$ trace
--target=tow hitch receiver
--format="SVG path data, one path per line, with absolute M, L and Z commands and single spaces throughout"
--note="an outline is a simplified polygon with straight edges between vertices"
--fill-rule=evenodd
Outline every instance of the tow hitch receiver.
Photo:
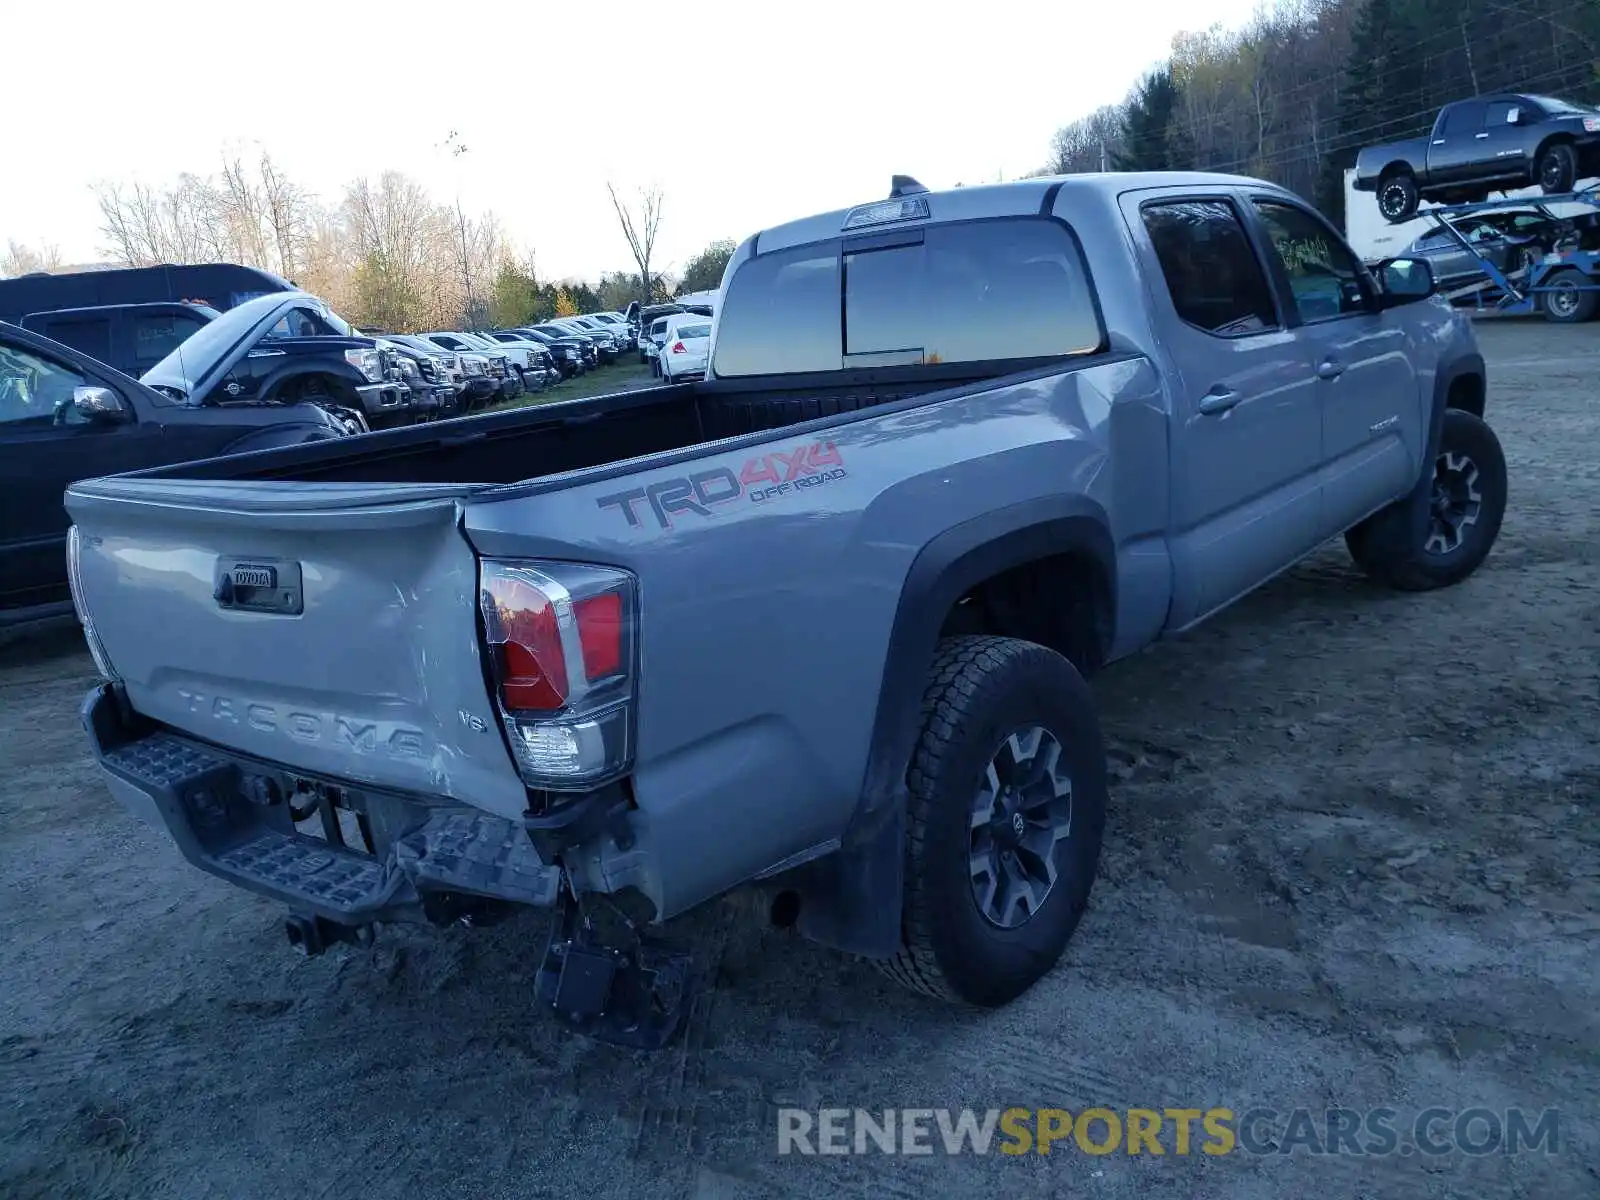
M 691 997 L 691 955 L 646 941 L 629 922 L 622 938 L 602 938 L 575 898 L 564 887 L 559 912 L 536 979 L 536 996 L 563 1024 L 598 1041 L 636 1049 L 658 1049 L 670 1042 L 680 1029 Z

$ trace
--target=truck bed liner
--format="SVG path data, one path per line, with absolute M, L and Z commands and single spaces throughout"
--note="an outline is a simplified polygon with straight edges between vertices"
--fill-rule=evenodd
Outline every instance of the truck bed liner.
M 824 384 L 797 382 L 778 388 L 752 389 L 709 383 L 679 385 L 524 408 L 439 424 L 387 431 L 348 441 L 319 442 L 247 455 L 182 464 L 144 473 L 155 478 L 220 480 L 292 480 L 334 483 L 504 484 L 584 469 L 858 411 L 968 382 L 977 377 L 970 368 L 960 374 L 928 368 L 900 368 L 841 383 L 837 372 Z

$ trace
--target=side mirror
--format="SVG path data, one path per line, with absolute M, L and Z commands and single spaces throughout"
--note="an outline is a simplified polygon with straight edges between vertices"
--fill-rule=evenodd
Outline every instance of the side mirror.
M 1434 295 L 1438 287 L 1431 265 L 1426 260 L 1415 258 L 1394 258 L 1384 260 L 1378 264 L 1376 271 L 1382 290 L 1382 307 L 1389 308 L 1426 299 Z
M 72 404 L 77 414 L 87 422 L 101 424 L 114 424 L 127 422 L 130 415 L 116 392 L 108 388 L 97 386 L 79 386 L 74 389 Z

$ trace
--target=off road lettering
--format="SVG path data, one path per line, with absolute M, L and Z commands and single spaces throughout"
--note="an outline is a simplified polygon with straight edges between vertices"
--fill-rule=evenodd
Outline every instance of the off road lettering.
M 834 442 L 801 443 L 787 451 L 777 451 L 746 460 L 737 474 L 728 466 L 713 467 L 686 476 L 665 478 L 643 487 L 638 487 L 598 497 L 595 504 L 602 509 L 619 509 L 630 528 L 640 528 L 644 522 L 641 510 L 647 507 L 658 529 L 672 529 L 675 517 L 688 514 L 709 519 L 715 507 L 745 498 L 751 503 L 763 503 L 846 476 L 841 454 Z

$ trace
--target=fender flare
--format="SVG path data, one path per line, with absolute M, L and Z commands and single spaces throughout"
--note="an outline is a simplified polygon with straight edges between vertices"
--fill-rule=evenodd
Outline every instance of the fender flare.
M 801 895 L 797 926 L 807 938 L 855 954 L 884 958 L 899 949 L 904 866 L 904 816 L 906 808 L 906 774 L 920 729 L 921 700 L 944 620 L 958 600 L 986 579 L 1026 563 L 1065 553 L 1084 554 L 1096 565 L 1107 621 L 1097 635 L 1102 660 L 1113 645 L 1117 559 L 1106 513 L 1097 503 L 1083 496 L 1053 496 L 998 509 L 944 531 L 923 547 L 907 572 L 890 637 L 858 807 L 837 851 L 798 868 L 786 884 Z
M 1366 525 L 1402 505 L 1408 507 L 1410 521 L 1423 525 L 1427 521 L 1433 480 L 1433 465 L 1437 456 L 1447 409 L 1451 407 L 1450 396 L 1457 382 L 1464 378 L 1476 377 L 1482 385 L 1478 404 L 1461 408 L 1482 419 L 1487 398 L 1487 375 L 1484 360 L 1479 353 L 1469 352 L 1460 355 L 1438 369 L 1435 376 L 1427 438 L 1417 479 L 1409 493 L 1360 523 Z

